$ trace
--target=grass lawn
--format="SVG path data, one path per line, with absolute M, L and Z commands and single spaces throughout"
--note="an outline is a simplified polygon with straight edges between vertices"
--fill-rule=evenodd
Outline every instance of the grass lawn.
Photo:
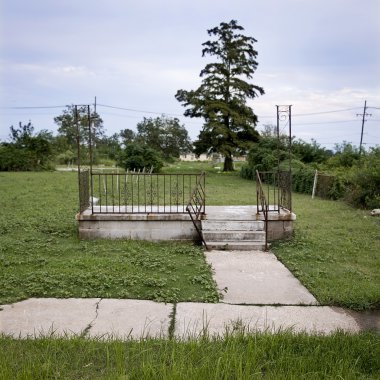
M 209 268 L 205 262 L 201 249 L 190 244 L 156 243 L 123 240 L 78 241 L 77 236 L 77 224 L 74 217 L 77 210 L 77 173 L 52 172 L 48 173 L 0 173 L 0 304 L 12 302 L 30 297 L 73 297 L 136 298 L 170 302 L 183 301 L 202 301 L 217 302 L 218 296 Z M 380 304 L 380 218 L 370 217 L 368 211 L 354 209 L 341 202 L 312 199 L 308 195 L 293 194 L 293 204 L 297 217 L 294 240 L 274 244 L 272 250 L 284 263 L 308 288 L 322 304 L 343 306 L 357 310 L 378 308 Z M 165 168 L 166 173 L 206 171 L 207 205 L 241 205 L 255 203 L 255 182 L 241 179 L 238 173 L 221 173 L 211 163 L 177 163 Z
M 295 236 L 293 240 L 277 244 L 271 249 L 316 297 L 320 303 L 328 305 L 337 305 L 356 310 L 373 309 L 380 307 L 380 218 L 370 216 L 368 211 L 354 209 L 342 202 L 313 199 L 309 196 L 294 193 L 293 198 L 294 209 L 297 215 L 297 220 L 295 224 Z
M 77 224 L 74 217 L 77 210 L 77 177 L 75 173 L 0 173 L 0 304 L 13 302 L 30 297 L 96 297 L 135 298 L 174 302 L 188 300 L 217 302 L 218 294 L 201 249 L 190 244 L 156 243 L 122 240 L 79 241 L 77 237 Z M 377 333 L 345 334 L 339 332 L 330 336 L 309 336 L 285 331 L 275 335 L 239 333 L 222 338 L 204 338 L 185 341 L 150 339 L 142 341 L 107 341 L 80 337 L 55 339 L 47 338 L 17 340 L 0 335 L 0 379 L 150 379 L 154 378 L 167 379 L 307 379 L 336 378 L 359 379 L 380 378 L 380 341 Z M 323 201 L 302 195 L 294 194 L 294 210 L 297 214 L 295 237 L 292 241 L 278 243 L 273 246 L 273 251 L 314 294 L 321 303 L 360 309 L 374 308 L 380 305 L 380 260 L 379 255 L 380 219 L 368 217 L 368 212 L 353 209 L 340 202 Z M 255 203 L 254 182 L 241 179 L 237 173 L 222 174 L 208 164 L 174 164 L 166 170 L 172 172 L 197 172 L 204 168 L 207 172 L 207 203 L 214 205 L 242 205 Z
M 0 379 L 171 379 L 316 379 L 374 379 L 380 377 L 380 344 L 378 335 L 367 333 L 352 335 L 338 333 L 327 337 L 283 332 L 275 335 L 265 334 L 255 334 L 247 335 L 241 333 L 221 338 L 205 338 L 183 341 L 172 340 L 114 341 L 90 340 L 82 338 L 62 339 L 43 338 L 39 339 L 15 340 L 6 337 L 0 338 Z
M 77 237 L 77 224 L 75 217 L 77 210 L 77 173 L 49 172 L 51 173 L 0 173 L 0 305 L 32 297 L 87 297 L 148 299 L 167 302 L 192 301 L 217 302 L 218 298 L 210 267 L 206 264 L 202 249 L 191 244 L 155 243 L 139 241 L 117 240 L 79 241 Z

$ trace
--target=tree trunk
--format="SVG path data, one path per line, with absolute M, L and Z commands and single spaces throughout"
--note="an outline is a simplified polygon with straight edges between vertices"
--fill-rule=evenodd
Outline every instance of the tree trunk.
M 233 160 L 231 156 L 225 156 L 224 165 L 223 171 L 226 172 L 230 171 L 234 171 Z

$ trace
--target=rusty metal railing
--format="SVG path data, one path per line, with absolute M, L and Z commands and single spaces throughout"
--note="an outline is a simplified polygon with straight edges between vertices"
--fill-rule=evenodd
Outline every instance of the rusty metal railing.
M 291 189 L 292 191 L 291 172 L 286 171 L 260 172 L 256 171 L 256 179 L 258 175 L 259 176 L 268 205 L 268 211 L 279 212 L 283 209 L 292 212 L 292 196 Z
M 203 237 L 203 235 L 199 226 L 199 222 L 202 218 L 205 213 L 206 194 L 205 191 L 205 172 L 202 172 L 196 180 L 195 186 L 192 192 L 186 207 L 186 211 L 188 212 L 190 217 L 199 236 L 201 241 L 207 250 L 208 249 L 207 245 Z
M 258 214 L 263 213 L 264 218 L 265 234 L 265 250 L 268 250 L 268 221 L 269 205 L 264 188 L 261 177 L 261 172 L 260 174 L 257 170 L 256 173 L 256 185 L 257 207 L 257 212 Z
M 81 213 L 86 210 L 89 206 L 90 202 L 90 190 L 89 192 L 90 185 L 90 181 L 89 170 L 84 170 L 86 171 L 78 172 L 79 188 L 79 212 Z
M 146 173 L 126 172 L 128 173 L 105 173 L 92 173 L 91 177 L 92 203 L 92 214 L 99 214 L 105 213 L 110 214 L 166 213 L 187 213 L 187 208 L 188 200 L 191 196 L 194 188 L 197 184 L 199 180 L 199 174 L 176 174 Z

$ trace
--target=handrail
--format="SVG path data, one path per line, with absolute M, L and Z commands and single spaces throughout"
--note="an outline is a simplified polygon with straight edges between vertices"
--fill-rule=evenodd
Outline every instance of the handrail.
M 208 249 L 207 245 L 204 239 L 201 231 L 198 226 L 197 221 L 201 220 L 202 217 L 205 213 L 205 172 L 202 172 L 196 180 L 196 183 L 186 207 L 186 211 L 187 211 L 200 238 L 206 249 Z
M 154 173 L 124 172 L 126 173 L 93 172 L 91 176 L 93 187 L 92 185 L 90 197 L 96 200 L 96 205 L 93 206 L 92 214 L 145 214 L 149 213 L 168 214 L 187 214 L 186 205 L 190 195 L 199 176 L 199 173 Z
M 268 213 L 269 207 L 268 202 L 266 198 L 259 172 L 257 170 L 256 173 L 256 184 L 257 206 L 257 211 L 258 215 L 262 210 L 264 216 L 265 230 L 265 249 L 267 252 L 268 248 Z

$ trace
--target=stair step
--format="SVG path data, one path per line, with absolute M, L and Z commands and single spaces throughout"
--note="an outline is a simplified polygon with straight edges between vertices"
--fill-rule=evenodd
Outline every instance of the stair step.
M 202 230 L 204 240 L 212 242 L 213 241 L 223 241 L 230 242 L 247 241 L 245 240 L 252 241 L 256 241 L 261 242 L 265 241 L 265 232 L 261 231 L 214 231 Z
M 222 220 L 202 220 L 202 230 L 206 230 L 235 231 L 264 231 L 264 221 L 240 221 L 232 220 L 234 221 Z
M 206 242 L 208 249 L 215 250 L 228 250 L 233 251 L 237 250 L 242 251 L 259 250 L 262 251 L 265 249 L 265 245 L 263 242 L 249 241 L 240 241 L 242 242 L 236 241 L 227 242 L 225 241 L 213 241 L 211 242 Z

